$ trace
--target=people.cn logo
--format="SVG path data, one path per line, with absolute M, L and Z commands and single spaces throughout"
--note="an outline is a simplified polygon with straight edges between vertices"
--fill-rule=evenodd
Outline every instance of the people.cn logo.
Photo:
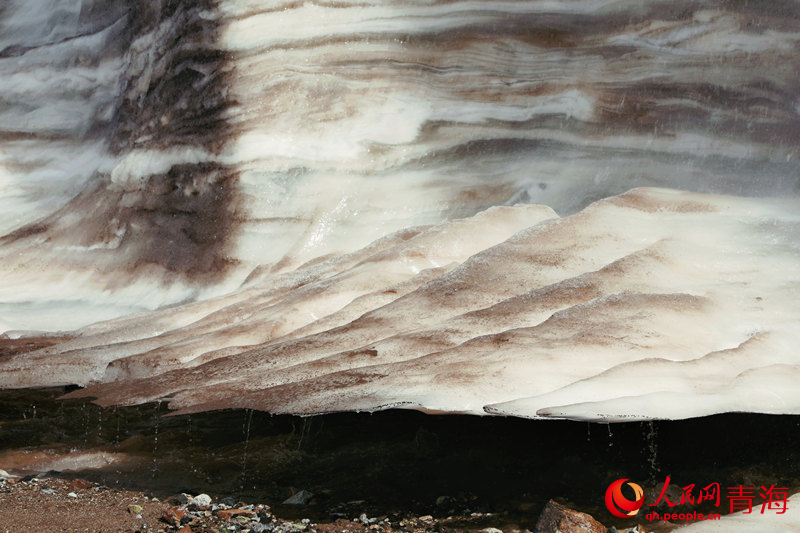
M 631 482 L 627 483 L 634 491 L 636 498 L 632 501 L 626 498 L 621 491 L 622 486 L 628 479 L 626 478 L 617 480 L 610 485 L 605 494 L 605 502 L 608 509 L 614 516 L 623 518 L 635 516 L 643 505 L 644 501 L 643 490 L 639 485 Z

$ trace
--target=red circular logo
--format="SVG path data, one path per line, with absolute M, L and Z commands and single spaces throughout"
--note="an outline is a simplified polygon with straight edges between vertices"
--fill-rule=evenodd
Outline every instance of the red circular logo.
M 624 518 L 636 515 L 644 503 L 643 490 L 639 485 L 631 482 L 627 483 L 634 490 L 635 496 L 635 500 L 629 500 L 621 493 L 621 487 L 628 479 L 627 478 L 617 480 L 610 485 L 605 494 L 605 502 L 608 509 L 614 516 Z

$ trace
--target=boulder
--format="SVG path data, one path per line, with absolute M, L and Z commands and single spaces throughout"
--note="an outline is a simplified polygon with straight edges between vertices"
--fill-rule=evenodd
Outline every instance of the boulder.
M 534 533 L 607 533 L 607 528 L 588 514 L 576 511 L 554 501 L 550 500 L 542 512 L 537 522 Z

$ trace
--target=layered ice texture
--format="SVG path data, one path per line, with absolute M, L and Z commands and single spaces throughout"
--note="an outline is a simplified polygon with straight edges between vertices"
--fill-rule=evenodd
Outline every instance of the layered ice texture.
M 336 2 L 176 1 L 167 2 L 12 0 L 0 7 L 0 326 L 7 338 L 36 337 L 39 349 L 0 356 L 0 388 L 77 384 L 104 406 L 166 399 L 183 413 L 235 406 L 296 414 L 403 407 L 427 411 L 611 421 L 684 418 L 731 411 L 797 414 L 800 409 L 800 162 L 800 8 L 793 3 L 572 1 Z

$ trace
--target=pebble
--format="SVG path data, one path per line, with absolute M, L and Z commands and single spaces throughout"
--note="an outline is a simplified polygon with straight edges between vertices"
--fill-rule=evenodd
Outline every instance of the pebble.
M 69 483 L 68 488 L 72 491 L 88 489 L 94 486 L 93 484 L 85 480 L 80 479 L 76 479 Z
M 190 494 L 184 493 L 179 494 L 179 495 L 174 497 L 174 501 L 182 505 L 187 505 L 187 506 L 193 503 L 194 503 L 194 498 Z
M 76 498 L 79 496 L 76 493 L 72 492 L 71 492 L 67 494 L 68 497 L 72 498 Z
M 42 489 L 40 492 L 40 494 L 51 495 L 55 494 L 55 491 L 52 489 Z
M 202 507 L 210 505 L 212 500 L 210 496 L 204 493 L 198 495 L 194 497 L 194 504 Z

